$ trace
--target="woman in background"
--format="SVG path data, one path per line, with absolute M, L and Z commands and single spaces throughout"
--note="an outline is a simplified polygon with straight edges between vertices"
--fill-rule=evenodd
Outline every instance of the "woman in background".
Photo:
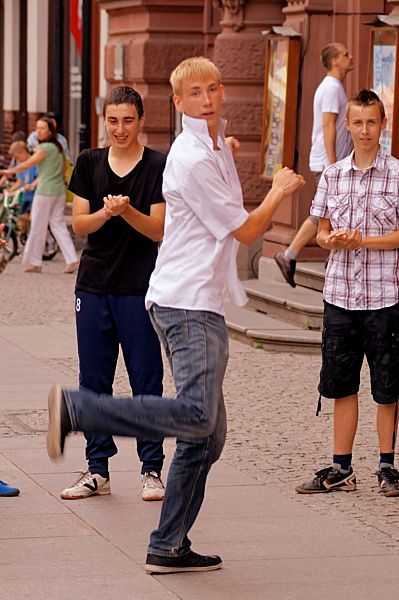
M 34 165 L 38 166 L 39 178 L 31 215 L 31 227 L 22 260 L 26 272 L 41 272 L 42 264 L 42 256 L 45 244 L 48 226 L 49 226 L 62 252 L 66 265 L 63 273 L 74 273 L 78 267 L 78 260 L 75 248 L 64 218 L 66 191 L 64 179 L 64 171 L 65 159 L 61 144 L 57 139 L 53 121 L 47 117 L 40 117 L 36 123 L 36 133 L 39 144 L 31 157 L 14 167 L 0 171 L 0 174 L 13 175 L 25 170 Z

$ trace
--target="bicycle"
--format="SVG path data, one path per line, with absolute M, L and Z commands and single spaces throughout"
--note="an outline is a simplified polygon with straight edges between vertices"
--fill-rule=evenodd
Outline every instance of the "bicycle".
M 26 217 L 26 229 L 22 231 L 20 225 L 21 212 L 24 196 L 24 188 L 22 187 L 13 192 L 5 188 L 1 197 L 0 195 L 0 223 L 4 223 L 4 228 L 2 236 L 6 243 L 0 250 L 1 255 L 0 262 L 7 263 L 20 253 L 19 249 L 20 245 L 24 246 L 29 235 L 30 221 L 29 217 Z M 49 228 L 48 233 L 42 257 L 44 261 L 52 260 L 59 250 L 58 244 L 55 239 Z
M 18 218 L 22 204 L 23 196 L 23 188 L 12 194 L 6 189 L 3 190 L 2 196 L 0 196 L 0 223 L 4 224 L 4 227 L 2 237 L 7 243 L 1 248 L 2 258 L 2 262 L 9 262 L 12 258 L 18 254 L 18 241 L 17 234 Z

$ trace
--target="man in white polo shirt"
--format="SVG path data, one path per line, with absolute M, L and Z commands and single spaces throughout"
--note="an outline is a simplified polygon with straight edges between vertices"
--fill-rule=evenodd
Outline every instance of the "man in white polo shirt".
M 223 562 L 218 555 L 203 556 L 192 551 L 188 533 L 195 521 L 203 501 L 207 476 L 212 464 L 219 458 L 225 442 L 226 418 L 222 387 L 228 356 L 228 335 L 224 317 L 223 302 L 229 297 L 238 304 L 245 304 L 246 296 L 237 276 L 236 255 L 239 242 L 250 243 L 267 229 L 274 211 L 285 197 L 304 183 L 303 178 L 286 168 L 276 174 L 271 189 L 261 204 L 249 214 L 243 207 L 242 192 L 231 151 L 225 142 L 225 123 L 220 117 L 224 99 L 224 90 L 217 67 L 204 57 L 194 57 L 179 64 L 171 75 L 175 106 L 183 114 L 183 131 L 176 139 L 168 156 L 164 173 L 163 193 L 166 201 L 165 235 L 145 300 L 154 326 L 166 350 L 176 386 L 176 399 L 138 394 L 133 397 L 108 399 L 84 390 L 65 390 L 55 384 L 49 393 L 49 414 L 48 451 L 51 458 L 62 455 L 65 437 L 72 429 L 130 436 L 145 435 L 150 439 L 162 436 L 177 436 L 177 447 L 169 472 L 159 526 L 151 535 L 145 568 L 149 573 L 164 573 L 219 569 Z
M 314 173 L 317 185 L 321 175 L 325 168 L 348 155 L 353 147 L 351 137 L 345 126 L 345 121 L 347 98 L 343 85 L 346 76 L 353 68 L 353 58 L 343 43 L 332 42 L 325 46 L 321 53 L 321 61 L 326 71 L 326 75 L 316 90 L 313 105 L 313 118 L 312 141 L 309 162 L 310 170 Z M 274 258 L 284 277 L 291 287 L 296 287 L 295 279 L 296 263 L 297 256 L 304 246 L 314 238 L 317 232 L 318 219 L 311 214 L 303 223 L 289 246 L 284 253 L 276 253 Z

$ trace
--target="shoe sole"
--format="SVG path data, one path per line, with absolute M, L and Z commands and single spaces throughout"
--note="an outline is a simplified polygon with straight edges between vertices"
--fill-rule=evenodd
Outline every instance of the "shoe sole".
M 58 384 L 53 384 L 50 389 L 48 396 L 48 406 L 49 420 L 47 436 L 47 451 L 50 458 L 56 460 L 60 458 L 62 454 L 61 447 L 61 424 L 60 420 L 61 408 L 61 386 Z
M 307 490 L 300 488 L 295 488 L 295 492 L 302 494 L 318 494 L 322 493 L 339 492 L 348 492 L 355 491 L 357 488 L 356 484 L 352 484 L 352 485 L 344 487 L 339 487 L 327 489 L 319 490 Z
M 383 490 L 380 490 L 382 494 L 386 497 L 395 497 L 399 496 L 399 490 L 392 490 L 387 492 L 383 492 Z
M 109 495 L 111 494 L 111 490 L 107 490 L 105 491 L 97 491 L 88 495 L 84 496 L 80 495 L 81 496 L 73 496 L 63 495 L 63 493 L 60 494 L 60 497 L 65 500 L 74 500 L 85 499 L 90 497 L 97 496 Z
M 163 501 L 164 497 L 164 495 L 162 496 L 144 497 L 142 495 L 142 500 L 147 502 L 150 501 Z
M 12 492 L 0 493 L 0 497 L 14 497 L 19 495 L 20 494 L 19 490 L 18 492 Z
M 183 572 L 196 572 L 216 570 L 222 567 L 223 562 L 218 563 L 220 564 L 204 567 L 172 567 L 160 566 L 145 564 L 144 568 L 147 573 L 162 574 L 174 573 Z
M 284 266 L 280 261 L 276 254 L 273 257 L 273 258 L 280 270 L 281 274 L 288 285 L 289 284 L 292 288 L 296 288 L 296 283 L 294 279 L 285 274 L 284 270 Z

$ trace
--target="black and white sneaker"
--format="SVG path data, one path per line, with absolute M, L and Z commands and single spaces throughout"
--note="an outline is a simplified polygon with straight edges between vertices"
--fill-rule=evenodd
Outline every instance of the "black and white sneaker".
M 336 491 L 345 491 L 347 492 L 356 490 L 356 477 L 351 466 L 348 471 L 343 471 L 332 466 L 315 472 L 315 477 L 312 481 L 303 483 L 295 488 L 295 492 L 304 494 L 321 493 L 326 493 Z
M 89 471 L 81 472 L 81 473 L 78 479 L 74 483 L 63 490 L 60 494 L 61 498 L 69 500 L 81 499 L 96 495 L 97 496 L 111 494 L 110 481 L 109 477 L 104 477 L 98 474 L 93 474 Z
M 380 490 L 385 496 L 390 497 L 399 496 L 399 471 L 392 467 L 385 467 L 383 468 L 379 468 L 376 473 Z
M 189 552 L 183 556 L 176 557 L 162 556 L 156 555 L 149 553 L 146 560 L 145 569 L 148 573 L 162 574 L 182 572 L 205 571 L 215 570 L 222 567 L 222 559 L 216 555 L 204 556 L 189 550 Z

